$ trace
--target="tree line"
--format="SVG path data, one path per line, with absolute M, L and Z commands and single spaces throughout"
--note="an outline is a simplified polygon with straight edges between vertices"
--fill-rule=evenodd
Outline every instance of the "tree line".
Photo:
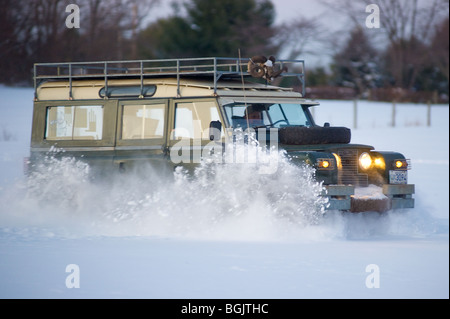
M 449 57 L 449 29 L 448 0 L 432 0 L 428 1 L 410 0 L 380 0 L 376 2 L 380 8 L 381 29 L 368 29 L 357 22 L 364 21 L 360 16 L 360 8 L 364 1 L 342 0 L 341 7 L 349 21 L 353 21 L 353 29 L 349 32 L 349 36 L 333 55 L 332 70 L 331 76 L 328 80 L 336 84 L 353 88 L 357 97 L 369 97 L 382 100 L 385 95 L 388 100 L 427 99 L 448 101 Z M 320 0 L 338 11 L 334 1 L 326 0 Z
M 33 63 L 50 62 L 113 60 L 126 59 L 137 56 L 136 39 L 143 20 L 158 3 L 158 0 L 6 0 L 0 0 L 1 9 L 0 16 L 0 83 L 14 83 L 29 82 L 31 77 Z M 67 28 L 66 21 L 69 15 L 65 8 L 72 3 L 76 3 L 79 8 L 80 28 Z
M 308 87 L 345 88 L 358 98 L 385 98 L 408 99 L 422 91 L 448 101 L 449 55 L 449 33 L 448 0 L 376 0 L 380 10 L 380 29 L 369 29 L 364 24 L 367 14 L 364 10 L 366 0 L 344 0 L 340 1 L 320 0 L 323 5 L 340 14 L 348 22 L 340 29 L 331 33 L 313 14 L 275 25 L 276 10 L 271 0 L 180 0 L 172 2 L 171 12 L 165 18 L 151 19 L 161 8 L 161 0 L 0 0 L 0 83 L 11 84 L 31 84 L 33 64 L 41 62 L 91 61 L 110 60 L 175 58 L 218 56 L 236 57 L 239 50 L 244 58 L 262 54 L 272 55 L 287 59 L 303 58 L 305 54 L 315 54 L 315 50 L 329 53 L 329 65 L 308 69 L 307 82 Z M 80 10 L 80 28 L 67 28 L 66 23 L 69 13 L 65 11 L 69 3 L 76 3 Z

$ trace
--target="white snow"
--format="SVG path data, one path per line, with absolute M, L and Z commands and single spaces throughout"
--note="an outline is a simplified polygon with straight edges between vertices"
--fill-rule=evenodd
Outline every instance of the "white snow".
M 369 185 L 368 187 L 364 187 L 356 188 L 354 198 L 361 199 L 359 200 L 365 199 L 382 200 L 387 198 L 388 197 L 383 194 L 381 187 L 374 185 Z
M 308 173 L 280 160 L 276 175 L 260 175 L 254 170 L 237 165 L 223 168 L 204 167 L 193 181 L 178 173 L 172 182 L 136 177 L 112 182 L 107 185 L 89 182 L 89 168 L 74 160 L 55 161 L 49 158 L 49 165 L 30 181 L 22 178 L 23 158 L 28 156 L 31 127 L 33 91 L 27 88 L 0 88 L 0 298 L 295 298 L 449 298 L 449 292 L 449 144 L 448 105 L 433 106 L 431 112 L 431 127 L 427 127 L 427 105 L 397 104 L 396 127 L 391 126 L 392 104 L 359 101 L 358 108 L 358 129 L 352 129 L 352 143 L 371 144 L 378 150 L 399 151 L 412 160 L 409 182 L 416 184 L 416 208 L 381 215 L 377 213 L 349 214 L 329 212 L 323 216 L 314 199 L 317 185 L 307 179 Z M 333 125 L 353 128 L 353 101 L 323 101 L 314 111 L 317 123 L 329 122 Z M 72 264 L 79 266 L 80 288 L 67 288 L 66 281 L 74 273 L 66 273 L 66 267 Z M 370 288 L 371 269 L 369 265 L 378 265 L 380 288 Z M 294 206 L 300 196 L 304 205 Z M 372 195 L 377 190 L 370 188 L 365 191 Z

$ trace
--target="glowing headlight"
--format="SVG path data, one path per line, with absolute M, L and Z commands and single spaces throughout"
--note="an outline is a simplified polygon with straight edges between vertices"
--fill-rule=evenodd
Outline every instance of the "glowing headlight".
M 377 157 L 379 158 L 375 158 L 373 162 L 376 167 L 379 168 L 384 169 L 385 167 L 385 162 L 383 158 Z
M 359 160 L 360 167 L 364 170 L 368 170 L 372 165 L 372 159 L 370 155 L 366 152 L 365 152 L 361 154 Z
M 319 169 L 333 169 L 333 164 L 332 159 L 318 159 L 317 161 L 317 165 Z

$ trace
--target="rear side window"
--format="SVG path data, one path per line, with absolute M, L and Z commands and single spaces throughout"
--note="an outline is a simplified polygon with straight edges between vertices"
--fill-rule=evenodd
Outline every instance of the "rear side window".
M 55 106 L 47 107 L 46 118 L 46 124 L 45 139 L 50 140 L 101 140 L 103 133 L 103 106 L 99 105 L 85 105 L 83 106 Z
M 153 104 L 149 105 L 123 105 L 122 132 L 122 140 L 131 140 L 154 139 L 162 138 L 164 134 L 165 104 Z

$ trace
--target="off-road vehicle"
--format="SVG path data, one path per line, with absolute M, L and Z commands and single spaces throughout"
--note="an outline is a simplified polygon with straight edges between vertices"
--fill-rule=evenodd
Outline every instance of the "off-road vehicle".
M 253 130 L 259 140 L 264 138 L 267 145 L 275 144 L 296 162 L 306 163 L 315 168 L 315 178 L 324 184 L 323 196 L 329 197 L 328 209 L 357 212 L 375 210 L 380 211 L 414 207 L 414 185 L 406 183 L 410 162 L 401 153 L 377 151 L 370 145 L 351 144 L 351 130 L 344 127 L 320 126 L 315 123 L 309 107 L 318 106 L 319 102 L 305 99 L 305 73 L 303 60 L 278 60 L 270 67 L 285 71 L 277 80 L 298 82 L 301 92 L 271 83 L 272 78 L 256 79 L 252 76 L 262 70 L 251 69 L 248 58 L 209 58 L 71 63 L 43 63 L 34 65 L 34 105 L 30 159 L 31 168 L 53 148 L 65 150 L 57 156 L 71 156 L 87 162 L 92 167 L 105 174 L 112 171 L 126 172 L 145 163 L 161 169 L 171 170 L 180 165 L 196 165 L 208 147 L 233 143 L 236 131 Z M 375 198 L 355 197 L 355 189 L 376 185 L 382 195 Z M 255 112 L 259 113 L 255 120 L 250 114 Z M 188 151 L 189 156 L 183 155 L 181 151 Z

